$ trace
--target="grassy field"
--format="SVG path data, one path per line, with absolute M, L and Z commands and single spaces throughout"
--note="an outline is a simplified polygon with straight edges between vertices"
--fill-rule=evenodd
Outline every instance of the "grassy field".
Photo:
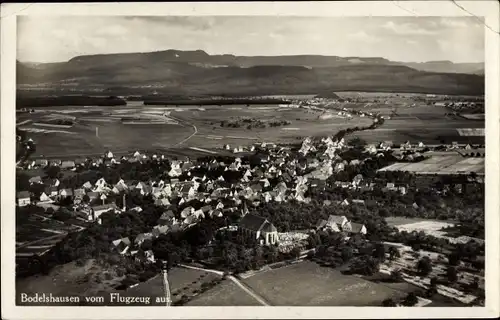
M 168 279 L 170 284 L 172 299 L 174 303 L 180 299 L 184 295 L 191 297 L 196 296 L 200 293 L 201 285 L 220 278 L 216 274 L 191 269 L 177 268 L 173 268 L 168 273 Z M 155 298 L 164 296 L 163 276 L 161 274 L 145 282 L 140 284 L 121 293 L 124 296 L 146 296 Z M 164 303 L 156 303 L 152 305 L 164 305 Z M 211 291 L 209 290 L 203 294 L 209 293 Z
M 273 305 L 282 306 L 380 306 L 383 300 L 389 298 L 404 297 L 407 293 L 403 288 L 398 289 L 389 287 L 383 284 L 371 282 L 354 276 L 343 275 L 337 270 L 319 266 L 312 262 L 306 261 L 301 263 L 256 275 L 244 280 L 245 283 Z
M 39 275 L 21 279 L 16 281 L 16 305 L 22 305 L 20 299 L 21 293 L 32 294 L 41 294 L 45 293 L 47 295 L 51 293 L 55 296 L 89 296 L 111 291 L 121 281 L 123 277 L 117 277 L 115 273 L 103 269 L 93 260 L 88 260 L 84 265 L 78 265 L 74 262 L 55 267 L 48 275 Z M 97 282 L 90 280 L 96 275 L 109 275 L 107 279 Z
M 186 306 L 261 306 L 261 304 L 230 280 L 226 279 L 215 287 L 202 294 L 194 298 Z

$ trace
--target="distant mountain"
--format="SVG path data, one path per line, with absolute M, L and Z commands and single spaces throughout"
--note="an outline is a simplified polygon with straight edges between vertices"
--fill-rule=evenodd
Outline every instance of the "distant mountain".
M 484 63 L 454 63 L 450 61 L 428 61 L 430 62 L 418 63 L 402 63 L 405 65 L 418 70 L 423 71 L 433 72 L 452 73 L 461 73 L 476 74 L 477 71 L 483 68 L 484 70 Z
M 342 57 L 310 55 L 286 56 L 259 56 L 249 57 L 229 55 L 210 55 L 200 50 L 192 51 L 168 50 L 159 52 L 91 55 L 75 57 L 67 62 L 46 64 L 33 64 L 17 63 L 17 81 L 19 89 L 55 90 L 62 91 L 92 91 L 113 94 L 139 94 L 155 92 L 166 94 L 203 95 L 228 94 L 295 94 L 350 90 L 383 91 L 398 91 L 455 94 L 482 94 L 484 90 L 484 78 L 478 75 L 452 72 L 452 70 L 472 68 L 472 64 L 465 66 L 444 61 L 431 62 L 407 65 L 382 58 Z M 482 65 L 475 65 L 474 71 L 481 69 Z

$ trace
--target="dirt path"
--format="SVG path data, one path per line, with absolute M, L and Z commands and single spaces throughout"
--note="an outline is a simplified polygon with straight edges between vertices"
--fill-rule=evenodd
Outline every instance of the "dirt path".
M 270 304 L 262 297 L 255 292 L 249 287 L 243 283 L 233 276 L 229 275 L 228 278 L 247 293 L 260 303 L 265 306 L 270 306 Z M 223 277 L 224 273 L 224 272 L 216 270 L 202 268 L 180 264 L 179 265 L 180 267 L 184 267 L 185 268 L 198 270 L 213 273 Z

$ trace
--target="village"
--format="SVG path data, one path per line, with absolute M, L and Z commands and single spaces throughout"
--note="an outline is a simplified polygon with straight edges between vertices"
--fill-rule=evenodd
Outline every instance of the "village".
M 207 254 L 205 246 L 212 248 L 217 237 L 252 248 L 256 245 L 277 249 L 278 259 L 274 258 L 267 262 L 311 257 L 332 266 L 347 265 L 352 272 L 368 276 L 374 273 L 387 274 L 426 290 L 431 290 L 464 303 L 481 303 L 480 288 L 484 288 L 484 266 L 464 257 L 465 269 L 454 283 L 435 281 L 449 273 L 457 274 L 459 262 L 449 267 L 446 256 L 471 245 L 480 255 L 485 242 L 478 237 L 449 237 L 446 232 L 435 232 L 432 221 L 423 226 L 410 219 L 405 224 L 381 227 L 372 221 L 373 217 L 356 214 L 357 207 L 370 211 L 390 210 L 388 204 L 363 195 L 382 194 L 386 197 L 406 197 L 422 188 L 418 172 L 408 179 L 408 172 L 380 170 L 396 163 L 415 163 L 432 157 L 432 152 L 449 152 L 455 154 L 457 149 L 475 151 L 477 146 L 452 144 L 436 146 L 408 142 L 397 147 L 387 140 L 377 145 L 367 145 L 357 139 L 346 142 L 343 138 L 336 140 L 329 138 L 307 138 L 298 146 L 280 146 L 273 143 L 261 143 L 235 149 L 235 157 L 210 156 L 198 159 L 168 159 L 165 155 L 136 152 L 128 156 L 115 157 L 110 150 L 100 157 L 70 160 L 54 160 L 38 159 L 26 162 L 19 172 L 25 181 L 17 184 L 17 208 L 18 225 L 16 251 L 20 267 L 34 257 L 41 258 L 69 234 L 79 233 L 95 224 L 104 224 L 132 213 L 137 216 L 145 213 L 148 226 L 109 240 L 108 247 L 111 252 L 148 264 L 154 264 L 164 259 L 153 244 L 172 234 L 199 232 L 209 224 L 217 226 L 207 243 L 195 249 L 197 262 L 209 267 L 220 266 L 212 254 Z M 456 173 L 454 178 L 438 187 L 430 187 L 432 192 L 440 194 L 453 193 L 462 194 L 465 188 L 472 190 L 482 182 L 478 174 Z M 280 217 L 271 213 L 273 206 L 291 204 L 298 208 L 320 208 L 301 218 Z M 393 214 L 407 217 L 410 210 L 414 217 L 426 217 L 424 205 L 415 201 Z M 365 255 L 358 256 L 363 250 L 378 257 L 372 271 L 359 271 L 356 266 Z M 334 258 L 325 256 L 325 250 L 317 242 L 331 242 L 332 233 L 338 244 Z M 421 259 L 432 259 L 434 270 L 443 269 L 446 274 L 419 272 Z M 228 269 L 238 273 L 263 269 L 261 264 L 247 265 L 229 264 Z M 153 221 L 147 208 L 141 206 L 142 199 L 149 199 L 160 217 Z M 408 235 L 421 237 L 426 251 L 417 249 Z M 427 246 L 426 241 L 445 241 L 438 250 L 435 245 Z M 353 253 L 343 254 L 347 242 L 354 249 Z M 377 249 L 382 243 L 386 247 L 381 260 Z M 457 228 L 458 223 L 442 224 L 449 229 Z M 390 239 L 398 237 L 406 238 L 391 245 Z M 389 304 L 410 303 L 403 301 L 383 302 Z M 41 172 L 41 175 L 25 175 L 31 172 Z M 440 252 L 429 254 L 429 247 Z M 225 145 L 224 150 L 232 150 L 231 146 Z M 329 194 L 337 199 L 327 199 Z M 426 174 L 421 179 L 430 179 Z M 365 261 L 361 265 L 371 265 Z

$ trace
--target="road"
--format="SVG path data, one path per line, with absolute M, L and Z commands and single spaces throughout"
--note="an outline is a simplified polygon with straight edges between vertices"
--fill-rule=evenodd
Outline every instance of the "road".
M 264 306 L 270 306 L 270 304 L 259 295 L 250 288 L 233 276 L 229 276 L 227 277 L 231 280 L 242 289 L 251 296 Z
M 262 297 L 250 288 L 235 277 L 231 275 L 228 278 L 247 293 L 264 306 L 270 306 L 270 304 Z M 207 269 L 202 268 L 180 264 L 179 265 L 179 266 L 186 268 L 198 270 L 213 273 L 221 276 L 225 273 L 217 270 Z
M 179 122 L 180 123 L 182 123 L 192 127 L 194 130 L 194 131 L 191 135 L 179 142 L 173 145 L 172 147 L 175 147 L 181 145 L 190 139 L 198 133 L 198 130 L 196 126 L 195 125 L 183 120 L 176 118 L 172 116 L 168 116 L 171 118 Z

